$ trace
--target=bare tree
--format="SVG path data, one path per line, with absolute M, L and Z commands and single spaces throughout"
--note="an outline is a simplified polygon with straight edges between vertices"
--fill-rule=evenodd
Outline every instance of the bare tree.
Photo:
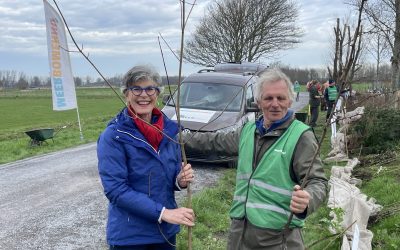
M 33 87 L 40 87 L 41 83 L 41 81 L 39 77 L 38 76 L 34 76 L 31 81 L 31 84 L 29 84 Z
M 75 86 L 79 87 L 82 86 L 82 82 L 83 82 L 81 77 L 77 76 L 78 77 L 74 77 L 74 80 Z
M 19 72 L 19 78 L 17 82 L 17 88 L 21 90 L 26 89 L 29 87 L 29 84 L 26 76 L 25 73 L 21 72 L 20 74 Z
M 375 60 L 376 64 L 375 77 L 374 75 L 375 80 L 373 86 L 374 90 L 375 89 L 382 87 L 381 83 L 379 82 L 381 81 L 380 76 L 380 68 L 383 60 L 389 57 L 390 53 L 390 47 L 387 41 L 383 36 L 381 32 L 376 32 L 373 30 L 367 34 L 368 38 L 368 43 L 366 48 L 371 55 Z
M 90 76 L 86 76 L 85 81 L 85 85 L 88 86 L 91 84 L 92 78 Z
M 16 82 L 17 75 L 17 71 L 13 70 L 5 70 L 7 71 L 3 71 L 3 84 L 4 88 L 13 88 L 15 86 Z
M 362 20 L 362 16 L 366 0 L 359 0 L 356 6 L 358 9 L 358 18 L 356 24 L 354 28 L 354 32 L 351 32 L 351 28 L 349 24 L 344 24 L 342 28 L 340 25 L 340 18 L 337 19 L 336 27 L 334 28 L 335 38 L 335 51 L 333 61 L 333 69 L 328 67 L 328 71 L 333 79 L 340 83 L 346 82 L 346 86 L 341 86 L 346 88 L 348 83 L 349 85 L 356 72 L 360 69 L 360 65 L 358 63 L 361 54 L 362 48 L 362 37 L 363 33 Z
M 369 0 L 366 9 L 366 13 L 369 20 L 373 27 L 377 29 L 382 35 L 390 46 L 392 53 L 391 61 L 392 67 L 392 89 L 400 89 L 399 73 L 400 48 L 400 0 Z
M 3 72 L 1 70 L 0 73 L 0 89 L 3 89 L 5 81 L 3 76 Z
M 256 61 L 262 58 L 270 58 L 276 55 L 276 52 L 287 49 L 300 42 L 299 39 L 302 35 L 302 31 L 296 24 L 298 13 L 296 4 L 290 0 L 215 0 L 208 8 L 208 12 L 202 19 L 191 39 L 187 40 L 184 58 L 191 63 L 207 66 L 222 62 L 237 61 Z

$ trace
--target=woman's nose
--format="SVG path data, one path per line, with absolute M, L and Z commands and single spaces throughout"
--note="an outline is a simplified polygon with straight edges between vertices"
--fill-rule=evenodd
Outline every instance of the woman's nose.
M 148 96 L 148 95 L 145 90 L 144 88 L 139 96 Z

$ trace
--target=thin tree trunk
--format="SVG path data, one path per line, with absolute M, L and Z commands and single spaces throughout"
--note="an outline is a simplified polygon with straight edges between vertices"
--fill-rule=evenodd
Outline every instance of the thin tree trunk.
M 333 71 L 332 75 L 329 75 L 335 79 L 337 78 L 338 72 L 337 73 L 338 66 L 339 54 L 338 56 L 339 51 L 340 33 L 340 20 L 341 19 L 337 18 L 337 23 L 335 31 L 335 51 L 334 60 Z
M 395 33 L 394 35 L 395 37 L 393 49 L 393 56 L 391 61 L 392 65 L 392 86 L 393 90 L 395 90 L 400 89 L 399 74 L 399 69 L 400 49 L 400 0 L 396 0 L 395 2 L 396 10 L 396 21 Z

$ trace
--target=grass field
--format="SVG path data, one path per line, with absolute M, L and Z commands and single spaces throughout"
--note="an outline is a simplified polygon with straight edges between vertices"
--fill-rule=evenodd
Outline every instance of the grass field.
M 51 91 L 48 89 L 38 89 L 26 91 L 14 91 L 0 92 L 0 163 L 4 163 L 15 160 L 43 153 L 50 152 L 72 146 L 95 141 L 108 122 L 124 105 L 110 89 L 106 88 L 77 88 L 77 95 L 78 105 L 84 140 L 80 140 L 80 135 L 76 110 L 60 111 L 53 111 L 52 106 Z M 40 128 L 54 128 L 57 133 L 54 138 L 54 142 L 48 139 L 43 147 L 30 147 L 29 143 L 30 137 L 25 134 L 25 131 Z
M 16 91 L 0 93 L 1 122 L 0 127 L 0 132 L 13 131 L 35 128 L 46 126 L 54 126 L 73 123 L 77 122 L 77 114 L 76 110 L 60 111 L 52 111 L 52 103 L 51 94 L 49 89 L 42 90 L 20 91 Z M 83 121 L 101 116 L 109 116 L 121 108 L 123 104 L 110 89 L 99 89 L 101 88 L 91 89 L 87 88 L 85 89 L 77 89 L 77 97 L 80 116 Z
M 76 109 L 65 111 L 53 111 L 52 104 L 51 89 L 14 90 L 0 91 L 0 164 L 40 154 L 54 151 L 85 143 L 96 141 L 101 132 L 103 131 L 109 120 L 119 112 L 125 105 L 111 89 L 107 88 L 77 88 L 77 99 L 81 124 L 84 140 L 80 140 L 80 133 L 79 129 Z M 25 134 L 25 131 L 32 130 L 42 128 L 53 128 L 56 134 L 53 140 L 47 140 L 44 146 L 40 147 L 32 147 L 29 145 L 30 137 Z M 158 103 L 162 107 L 161 94 Z M 116 89 L 116 93 L 120 93 L 120 89 Z M 167 88 L 164 88 L 164 93 L 167 93 Z M 171 89 L 177 88 L 173 85 Z

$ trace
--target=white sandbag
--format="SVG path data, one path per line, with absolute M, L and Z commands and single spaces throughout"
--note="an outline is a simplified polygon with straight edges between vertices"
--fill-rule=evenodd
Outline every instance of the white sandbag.
M 353 169 L 360 161 L 356 158 L 348 161 L 347 165 L 345 167 L 337 166 L 332 166 L 331 171 L 331 176 L 329 182 L 330 188 L 327 206 L 332 209 L 336 208 L 340 208 L 344 211 L 343 220 L 339 222 L 336 213 L 333 210 L 329 213 L 332 218 L 332 224 L 336 225 L 339 223 L 342 230 L 347 229 L 346 235 L 342 240 L 342 250 L 351 249 L 351 242 L 353 238 L 355 224 L 357 224 L 359 233 L 358 237 L 358 250 L 368 250 L 372 249 L 371 244 L 373 236 L 372 232 L 367 229 L 368 221 L 369 217 L 380 211 L 382 207 L 374 202 L 377 200 L 369 198 L 364 194 L 354 185 L 357 179 L 351 177 L 351 173 Z M 338 233 L 336 228 L 328 228 L 333 233 Z

